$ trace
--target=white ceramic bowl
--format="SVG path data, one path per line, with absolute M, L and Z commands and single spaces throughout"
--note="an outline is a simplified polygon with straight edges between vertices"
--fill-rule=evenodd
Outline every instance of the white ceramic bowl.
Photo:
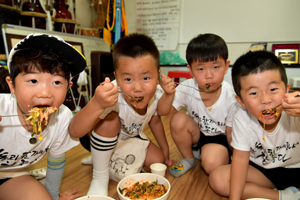
M 170 193 L 171 186 L 170 185 L 169 181 L 165 178 L 159 175 L 154 174 L 150 173 L 140 173 L 136 174 L 130 175 L 124 178 L 118 183 L 117 188 L 118 195 L 120 199 L 121 200 L 130 200 L 129 198 L 125 197 L 120 193 L 119 188 L 122 189 L 125 187 L 129 187 L 139 181 L 144 182 L 146 181 L 151 182 L 158 180 L 159 185 L 160 184 L 162 184 L 167 187 L 167 192 L 162 196 L 156 199 L 157 200 L 167 200 Z
M 116 200 L 112 198 L 107 196 L 95 195 L 90 195 L 88 196 L 83 196 L 79 198 L 75 199 L 78 200 Z

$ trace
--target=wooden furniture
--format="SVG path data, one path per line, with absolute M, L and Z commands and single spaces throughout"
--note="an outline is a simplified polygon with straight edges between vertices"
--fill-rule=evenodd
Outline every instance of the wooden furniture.
M 229 199 L 220 196 L 214 192 L 212 190 L 208 184 L 208 177 L 200 165 L 200 161 L 196 159 L 196 166 L 184 175 L 178 178 L 176 178 L 169 174 L 169 170 L 167 170 L 165 177 L 169 180 L 171 187 L 170 195 L 168 199 L 171 200 L 225 200 Z M 92 176 L 93 167 L 90 165 L 82 165 L 80 161 L 84 158 L 90 155 L 90 152 L 86 151 L 80 144 L 67 152 L 67 156 L 65 170 L 62 181 L 60 190 L 64 191 L 72 189 L 78 189 L 81 194 L 85 195 L 88 191 Z M 162 120 L 164 127 L 170 151 L 170 157 L 174 160 L 180 161 L 181 155 L 176 146 L 170 134 L 169 124 L 172 114 L 168 115 L 169 116 L 162 117 Z M 117 200 L 119 199 L 117 193 L 117 184 L 119 183 L 110 180 L 109 184 L 109 188 L 108 195 L 113 198 Z M 40 162 L 29 168 L 29 170 L 37 169 L 43 167 L 47 166 L 47 159 L 43 158 Z M 150 128 L 147 126 L 145 130 L 145 134 L 156 144 L 157 144 L 155 139 L 151 132 Z M 186 110 L 182 110 L 182 112 L 186 112 Z
M 109 77 L 112 80 L 116 79 L 115 78 L 113 73 L 114 71 L 113 64 L 112 53 L 108 52 L 96 51 L 92 51 L 91 54 L 91 66 L 92 86 L 92 95 L 93 95 L 96 88 L 99 84 L 105 80 L 105 77 Z

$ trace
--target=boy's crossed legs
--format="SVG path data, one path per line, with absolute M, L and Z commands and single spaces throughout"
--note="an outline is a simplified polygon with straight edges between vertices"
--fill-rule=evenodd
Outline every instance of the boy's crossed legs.
M 271 199 L 278 200 L 276 199 L 283 200 L 292 200 L 300 198 L 300 192 L 294 187 L 288 187 L 283 190 L 274 190 L 275 186 L 264 174 L 253 166 L 249 165 L 244 191 L 242 195 L 242 199 L 255 198 L 262 198 Z M 209 177 L 209 183 L 212 189 L 217 193 L 222 196 L 229 197 L 230 191 L 230 175 L 231 165 L 223 165 L 218 168 L 211 173 Z
M 188 115 L 182 112 L 176 112 L 171 119 L 170 126 L 172 137 L 183 157 L 179 162 L 175 164 L 170 168 L 170 172 L 173 176 L 178 177 L 186 173 L 189 169 L 193 168 L 196 164 L 192 148 L 193 144 L 197 144 L 200 138 L 205 136 L 203 135 L 200 137 L 200 130 L 196 122 Z M 229 154 L 225 146 L 218 144 L 209 142 L 201 147 L 201 164 L 203 168 L 208 174 L 214 169 L 219 166 L 223 165 L 228 164 L 229 160 Z M 226 136 L 224 136 L 224 141 L 226 141 Z

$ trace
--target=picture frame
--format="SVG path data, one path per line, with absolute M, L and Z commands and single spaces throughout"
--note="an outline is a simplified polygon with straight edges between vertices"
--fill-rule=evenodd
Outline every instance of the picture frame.
M 275 55 L 281 60 L 282 64 L 299 64 L 299 49 L 275 49 Z
M 267 46 L 267 43 L 254 43 L 252 44 L 251 45 L 249 51 L 257 51 L 266 50 Z
M 24 35 L 9 34 L 6 34 L 7 42 L 7 47 L 9 52 L 18 42 L 26 37 L 26 35 L 22 36 Z M 83 44 L 79 42 L 67 41 L 65 42 L 67 42 L 73 46 L 75 48 L 81 53 L 84 55 L 84 53 Z
M 272 48 L 272 52 L 281 60 L 282 64 L 286 64 L 288 65 L 295 64 L 299 64 L 299 48 L 300 44 L 274 44 Z

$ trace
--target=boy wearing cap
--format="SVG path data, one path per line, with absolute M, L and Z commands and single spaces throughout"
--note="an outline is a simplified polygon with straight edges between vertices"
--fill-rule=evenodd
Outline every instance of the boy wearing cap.
M 35 34 L 29 35 L 18 43 L 11 51 L 8 60 L 8 66 L 10 74 L 6 79 L 12 94 L 0 94 L 0 115 L 9 117 L 0 117 L 0 199 L 37 199 L 41 200 L 60 199 L 74 199 L 80 196 L 77 190 L 72 190 L 59 194 L 59 189 L 64 169 L 67 151 L 80 143 L 76 140 L 71 138 L 68 132 L 68 126 L 72 117 L 72 113 L 67 107 L 63 105 L 67 91 L 72 86 L 71 77 L 75 76 L 85 69 L 86 65 L 86 60 L 77 50 L 60 38 L 47 35 Z M 44 107 L 56 107 L 57 111 L 49 115 L 48 123 L 41 122 L 41 130 L 34 131 L 34 127 L 27 118 L 26 114 L 33 108 L 41 108 Z M 47 173 L 45 181 L 45 187 L 26 172 L 24 168 L 36 163 L 43 158 L 48 154 L 47 167 Z

